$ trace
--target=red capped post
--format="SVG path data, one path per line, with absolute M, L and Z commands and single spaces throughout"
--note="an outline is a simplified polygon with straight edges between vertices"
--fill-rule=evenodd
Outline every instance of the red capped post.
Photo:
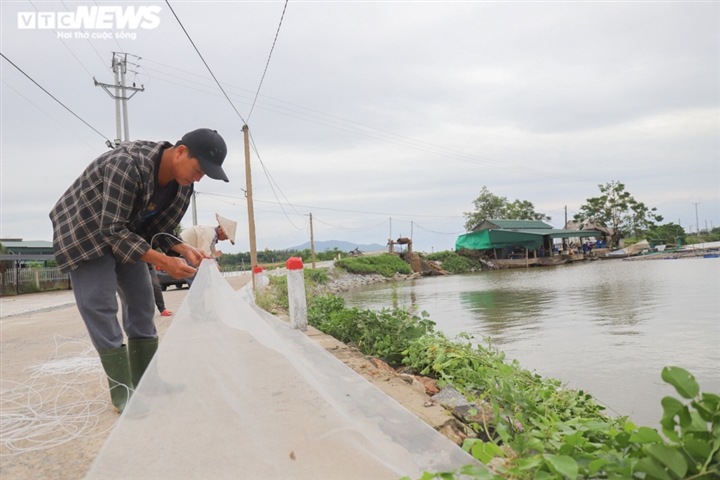
M 304 266 L 301 258 L 295 257 L 290 257 L 286 263 L 287 273 L 288 295 L 290 314 L 290 324 L 292 328 L 299 329 L 303 331 L 307 330 L 307 306 L 304 281 Z

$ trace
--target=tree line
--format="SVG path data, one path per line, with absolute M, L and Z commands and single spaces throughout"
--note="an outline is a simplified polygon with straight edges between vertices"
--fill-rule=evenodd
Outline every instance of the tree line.
M 690 242 L 683 227 L 673 222 L 662 224 L 663 217 L 657 213 L 657 209 L 637 200 L 626 188 L 624 184 L 618 181 L 613 181 L 598 185 L 601 194 L 587 199 L 572 219 L 581 227 L 604 227 L 612 230 L 611 240 L 615 245 L 620 238 L 639 240 L 645 239 L 654 243 L 675 244 L 678 240 L 682 243 Z M 530 220 L 549 221 L 551 217 L 541 212 L 537 212 L 532 202 L 516 199 L 511 202 L 505 197 L 495 195 L 483 186 L 478 197 L 473 202 L 474 210 L 463 214 L 466 220 L 465 229 L 469 232 L 486 219 Z M 706 236 L 705 241 L 720 241 L 720 229 L 716 228 Z
M 300 257 L 306 265 L 311 263 L 312 259 L 311 248 L 301 250 L 273 250 L 267 249 L 257 252 L 258 264 L 277 264 L 284 263 L 291 257 Z M 225 253 L 217 259 L 221 267 L 239 267 L 244 265 L 246 269 L 250 268 L 250 252 L 239 252 L 241 253 L 231 254 Z M 332 250 L 327 250 L 315 253 L 316 261 L 325 261 L 332 260 L 340 255 L 343 257 L 348 254 L 336 248 Z

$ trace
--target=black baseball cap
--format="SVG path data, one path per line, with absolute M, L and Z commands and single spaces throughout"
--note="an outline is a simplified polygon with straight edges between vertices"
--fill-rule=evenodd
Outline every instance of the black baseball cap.
M 214 130 L 206 128 L 200 128 L 185 134 L 177 145 L 185 145 L 193 154 L 198 160 L 203 171 L 208 177 L 229 182 L 227 177 L 221 166 L 227 154 L 227 147 L 223 138 Z

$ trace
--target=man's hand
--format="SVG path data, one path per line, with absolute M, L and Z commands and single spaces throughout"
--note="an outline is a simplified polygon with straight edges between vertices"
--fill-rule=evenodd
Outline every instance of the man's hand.
M 198 267 L 203 258 L 212 258 L 200 250 L 187 244 L 182 243 L 174 246 L 171 249 L 181 255 L 186 259 L 192 264 Z
M 172 277 L 178 279 L 192 277 L 196 273 L 196 269 L 187 264 L 186 261 L 178 257 L 166 257 L 166 261 L 160 266 Z
M 151 249 L 150 249 L 139 259 L 151 264 L 156 265 L 163 269 L 172 277 L 178 279 L 191 277 L 196 273 L 196 269 L 188 265 L 185 260 L 178 257 L 170 257 Z

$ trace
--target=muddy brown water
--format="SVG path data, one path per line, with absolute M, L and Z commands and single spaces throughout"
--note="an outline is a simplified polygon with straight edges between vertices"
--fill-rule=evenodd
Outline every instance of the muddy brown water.
M 511 359 L 517 359 L 523 367 L 566 382 L 570 388 L 586 390 L 607 406 L 609 414 L 628 415 L 636 424 L 657 427 L 662 414 L 661 400 L 664 395 L 676 395 L 673 388 L 661 381 L 660 374 L 663 366 L 681 366 L 696 376 L 703 392 L 720 393 L 720 259 L 697 259 L 630 261 L 620 260 L 585 262 L 554 267 L 506 270 L 453 276 L 424 278 L 402 282 L 394 290 L 391 284 L 373 285 L 345 293 L 348 305 L 374 309 L 402 305 L 415 305 L 428 312 L 439 330 L 450 336 L 465 332 L 475 335 L 479 343 L 488 338 Z

